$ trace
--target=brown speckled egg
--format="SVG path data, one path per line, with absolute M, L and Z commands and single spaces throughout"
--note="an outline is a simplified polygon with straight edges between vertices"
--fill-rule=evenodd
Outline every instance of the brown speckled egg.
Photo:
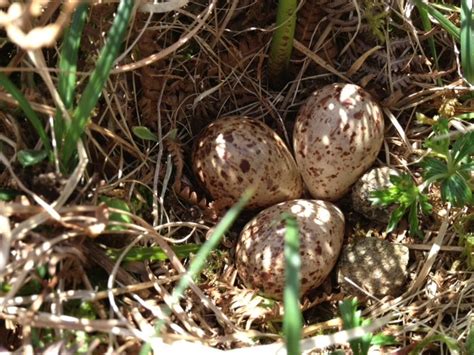
M 193 170 L 200 182 L 214 199 L 234 204 L 241 196 L 244 191 L 251 186 L 255 188 L 255 193 L 247 205 L 249 209 L 268 206 L 283 201 L 300 197 L 303 191 L 303 183 L 295 162 L 289 150 L 281 138 L 269 127 L 262 122 L 244 117 L 235 116 L 220 119 L 205 128 L 198 138 L 193 154 Z
M 319 200 L 308 200 L 298 199 L 280 203 L 262 211 L 243 228 L 236 249 L 236 265 L 239 276 L 247 287 L 254 289 L 267 296 L 277 299 L 282 299 L 285 280 L 284 236 L 286 228 L 281 214 L 288 213 L 294 215 L 298 223 L 300 240 L 301 274 L 301 295 L 322 284 L 335 265 L 343 243 L 345 219 L 342 212 L 332 203 Z
M 383 142 L 384 132 L 384 121 L 381 109 L 369 94 L 357 85 L 336 83 L 324 87 L 313 93 L 300 110 L 295 124 L 293 140 L 296 161 L 308 190 L 314 198 L 329 200 L 336 200 L 343 196 L 364 172 L 372 165 L 376 158 Z

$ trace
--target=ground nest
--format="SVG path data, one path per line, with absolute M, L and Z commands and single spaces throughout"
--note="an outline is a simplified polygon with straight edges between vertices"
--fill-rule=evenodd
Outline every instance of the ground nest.
M 451 118 L 451 133 L 471 131 L 472 124 L 457 117 L 473 110 L 472 91 L 462 79 L 457 44 L 436 22 L 428 33 L 417 11 L 410 2 L 308 0 L 299 2 L 293 52 L 283 83 L 275 84 L 268 74 L 268 54 L 275 26 L 276 0 L 194 1 L 178 0 L 135 8 L 118 60 L 87 125 L 78 166 L 69 174 L 61 173 L 54 164 L 45 161 L 26 167 L 17 162 L 18 151 L 39 147 L 37 132 L 19 108 L 18 101 L 0 88 L 0 287 L 0 348 L 9 351 L 40 352 L 137 353 L 149 341 L 153 350 L 169 353 L 238 351 L 275 353 L 284 348 L 282 335 L 283 303 L 260 296 L 257 290 L 246 289 L 237 274 L 233 255 L 240 230 L 256 213 L 242 212 L 177 303 L 172 291 L 229 207 L 208 197 L 191 172 L 191 156 L 195 139 L 201 130 L 219 117 L 241 115 L 265 122 L 289 145 L 296 115 L 303 102 L 316 89 L 333 82 L 351 82 L 365 88 L 382 106 L 385 119 L 385 139 L 375 166 L 387 166 L 409 174 L 418 183 L 422 183 L 420 162 L 427 152 L 424 142 L 432 134 L 435 115 Z M 364 318 L 372 320 L 371 331 L 395 336 L 396 344 L 384 348 L 387 353 L 407 354 L 420 342 L 434 335 L 449 337 L 464 345 L 473 322 L 472 305 L 474 301 L 473 262 L 466 252 L 465 236 L 472 232 L 472 206 L 451 206 L 443 201 L 439 187 L 434 184 L 427 190 L 433 213 L 420 217 L 420 236 L 411 235 L 406 217 L 390 233 L 386 232 L 387 223 L 370 221 L 354 207 L 349 194 L 336 202 L 346 217 L 345 246 L 371 238 L 404 249 L 405 279 L 395 281 L 397 291 L 380 296 L 374 289 L 342 285 L 341 277 L 335 269 L 322 285 L 300 299 L 304 321 L 301 344 L 304 351 L 321 354 L 335 349 L 351 352 L 338 308 L 339 301 L 357 296 Z M 57 103 L 52 89 L 57 81 L 57 63 L 61 40 L 36 51 L 21 46 L 21 37 L 16 43 L 5 26 L 0 54 L 1 71 L 11 78 L 37 112 L 49 135 Z M 82 89 L 95 64 L 118 6 L 114 3 L 92 4 L 79 49 L 77 92 Z M 27 27 L 40 28 L 50 23 L 62 24 L 59 4 L 52 3 L 38 16 L 31 12 Z M 439 338 L 425 348 L 434 353 L 447 353 L 447 347 Z M 451 21 L 459 26 L 459 12 L 445 10 Z M 364 264 L 353 280 L 364 280 L 359 272 L 371 272 Z M 388 289 L 393 275 L 380 275 Z M 163 321 L 159 338 L 153 336 L 159 321 Z M 437 48 L 437 59 L 432 58 L 431 45 Z M 399 250 L 379 253 L 389 258 Z M 343 258 L 350 261 L 350 249 Z M 153 136 L 144 139 L 144 130 Z

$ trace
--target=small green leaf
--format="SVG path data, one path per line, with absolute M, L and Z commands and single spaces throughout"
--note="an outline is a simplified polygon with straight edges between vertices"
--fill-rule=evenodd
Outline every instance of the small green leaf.
M 134 247 L 129 250 L 124 258 L 124 262 L 131 262 L 156 261 L 164 261 L 168 260 L 168 255 L 159 247 Z M 188 257 L 192 253 L 196 253 L 199 249 L 201 245 L 199 244 L 185 244 L 181 245 L 176 245 L 170 246 L 179 258 L 184 258 Z M 122 250 L 118 249 L 108 248 L 105 253 L 113 260 L 116 260 L 122 254 Z
M 453 206 L 461 207 L 470 202 L 472 198 L 472 192 L 465 179 L 460 175 L 456 174 L 449 177 L 442 181 L 441 186 L 441 196 L 444 201 L 449 201 Z
M 22 194 L 14 190 L 6 188 L 0 188 L 0 201 L 7 202 L 14 200 L 17 196 L 18 196 Z
M 406 211 L 406 207 L 400 206 L 393 211 L 391 215 L 386 229 L 387 233 L 392 232 L 396 227 L 404 215 Z
M 108 207 L 124 211 L 130 213 L 130 209 L 127 203 L 120 199 L 103 196 L 100 199 L 101 202 L 105 203 Z M 128 214 L 122 213 L 114 212 L 110 214 L 109 220 L 111 221 L 123 223 L 128 223 L 126 224 L 132 223 L 132 218 Z M 111 225 L 107 227 L 108 230 L 117 231 L 121 231 L 125 229 L 125 227 L 120 225 Z
M 39 163 L 44 160 L 48 156 L 48 152 L 45 150 L 20 150 L 17 155 L 17 158 L 20 164 L 24 167 L 35 165 Z
M 382 333 L 380 333 L 375 335 L 374 335 L 371 340 L 371 345 L 379 346 L 383 346 L 394 345 L 398 343 L 393 335 L 386 335 Z
M 41 279 L 46 279 L 48 276 L 47 267 L 45 265 L 41 265 L 37 267 L 36 270 L 37 273 Z
M 427 215 L 431 214 L 433 208 L 431 204 L 429 202 L 428 196 L 420 193 L 419 200 L 419 202 L 421 210 L 422 213 Z
M 142 126 L 134 126 L 132 129 L 133 133 L 139 138 L 146 140 L 158 142 L 159 141 L 158 137 L 147 128 L 148 127 Z
M 424 170 L 423 176 L 425 180 L 432 179 L 439 176 L 440 177 L 449 176 L 448 166 L 446 162 L 439 159 L 430 157 L 426 157 L 421 164 Z
M 9 292 L 12 288 L 12 285 L 8 283 L 4 282 L 0 282 L 0 294 L 5 294 Z
M 398 206 L 391 214 L 387 227 L 387 232 L 393 231 L 406 213 L 410 213 L 408 217 L 410 226 L 410 234 L 419 234 L 419 229 L 418 212 L 427 213 L 425 212 L 431 211 L 431 206 L 428 201 L 428 197 L 423 193 L 422 193 L 409 174 L 401 174 L 398 176 L 394 175 L 389 178 L 392 184 L 389 188 L 376 191 L 371 193 L 369 199 L 374 204 L 383 206 L 396 205 Z

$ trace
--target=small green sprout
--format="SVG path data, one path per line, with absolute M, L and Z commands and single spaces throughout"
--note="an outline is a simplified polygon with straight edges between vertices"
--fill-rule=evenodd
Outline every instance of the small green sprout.
M 429 214 L 432 210 L 432 206 L 428 200 L 428 196 L 421 191 L 409 174 L 403 174 L 399 175 L 391 175 L 390 179 L 392 186 L 383 190 L 374 191 L 370 199 L 374 205 L 387 206 L 398 203 L 398 207 L 392 213 L 387 228 L 387 232 L 393 231 L 403 217 L 408 213 L 409 227 L 410 234 L 415 235 L 420 235 L 418 213 Z
M 430 155 L 424 158 L 421 164 L 423 181 L 419 187 L 407 173 L 399 176 L 390 176 L 392 186 L 386 189 L 373 192 L 371 196 L 372 204 L 386 206 L 394 204 L 399 205 L 392 213 L 387 229 L 388 233 L 393 230 L 407 212 L 410 226 L 410 235 L 420 235 L 418 213 L 428 214 L 432 212 L 432 207 L 428 199 L 428 195 L 423 191 L 433 184 L 439 185 L 442 202 L 449 202 L 452 206 L 459 207 L 473 204 L 473 190 L 472 172 L 474 168 L 474 132 L 465 133 L 451 143 L 447 118 L 440 118 L 433 126 L 434 136 L 426 140 L 425 147 L 430 149 Z
M 372 333 L 368 333 L 360 338 L 354 339 L 349 342 L 354 355 L 367 355 L 371 346 L 384 346 L 396 344 L 396 340 L 393 336 L 380 333 L 373 335 Z M 345 330 L 368 325 L 372 322 L 361 317 L 361 311 L 357 309 L 358 307 L 357 297 L 352 299 L 345 300 L 339 304 L 339 308 L 343 322 L 343 326 Z

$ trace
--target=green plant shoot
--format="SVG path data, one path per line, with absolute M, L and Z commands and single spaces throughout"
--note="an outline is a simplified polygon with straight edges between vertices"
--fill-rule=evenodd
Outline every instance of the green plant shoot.
M 299 234 L 297 221 L 294 216 L 288 215 L 283 215 L 286 222 L 285 245 L 284 253 L 285 257 L 285 277 L 284 300 L 284 308 L 283 329 L 288 355 L 296 355 L 300 354 L 300 342 L 302 330 L 302 318 L 299 301 L 300 281 L 300 270 L 301 266 Z
M 354 339 L 349 342 L 354 355 L 367 355 L 371 346 L 383 346 L 396 344 L 396 340 L 393 336 L 387 335 L 381 333 L 374 335 L 372 333 L 368 333 L 360 338 Z M 361 317 L 361 311 L 357 309 L 358 307 L 358 302 L 356 298 L 345 300 L 339 304 L 339 308 L 343 322 L 344 329 L 348 330 L 357 327 L 369 325 L 372 322 Z
M 290 57 L 292 52 L 294 35 L 296 24 L 296 18 L 297 0 L 279 0 L 278 5 L 276 23 L 276 29 L 273 35 L 270 51 L 269 60 L 269 73 L 270 81 L 274 86 L 278 86 L 283 80 L 283 75 L 289 64 Z
M 409 174 L 401 174 L 400 176 L 394 175 L 389 176 L 392 186 L 386 189 L 372 192 L 370 199 L 374 205 L 387 206 L 394 204 L 399 205 L 392 213 L 387 228 L 387 232 L 393 231 L 403 217 L 408 213 L 409 227 L 410 234 L 415 235 L 420 235 L 418 213 L 428 214 L 432 211 L 432 207 L 428 200 L 428 196 L 424 195 Z
M 59 62 L 58 91 L 67 111 L 73 109 L 75 91 L 77 83 L 77 63 L 82 34 L 88 14 L 88 4 L 82 2 L 76 9 L 73 16 L 70 27 L 66 30 L 63 41 Z M 62 115 L 61 110 L 57 109 L 54 124 L 55 133 L 58 149 L 61 150 L 66 132 L 66 128 L 65 119 Z
M 461 3 L 461 28 L 460 32 L 461 50 L 461 62 L 464 75 L 465 79 L 472 85 L 474 85 L 474 25 L 473 0 L 462 0 Z
M 433 127 L 435 133 L 434 137 L 426 141 L 426 147 L 431 148 L 433 153 L 422 161 L 424 184 L 426 187 L 435 182 L 440 185 L 442 201 L 451 203 L 454 206 L 460 207 L 468 204 L 472 204 L 472 194 L 471 173 L 474 169 L 474 162 L 472 158 L 474 154 L 474 132 L 465 133 L 455 141 L 452 146 L 448 134 L 449 132 L 447 119 L 441 119 L 438 124 Z
M 474 132 L 469 132 L 462 135 L 452 143 L 449 137 L 448 119 L 442 118 L 433 126 L 434 136 L 425 141 L 425 146 L 431 150 L 430 155 L 424 158 L 421 164 L 423 171 L 423 183 L 418 187 L 409 175 L 391 176 L 392 186 L 386 189 L 373 192 L 370 200 L 376 205 L 387 206 L 393 204 L 399 205 L 391 215 L 387 229 L 388 233 L 393 230 L 404 215 L 408 213 L 411 234 L 420 235 L 418 213 L 430 214 L 432 207 L 424 190 L 433 184 L 439 185 L 442 201 L 457 207 L 473 204 L 473 191 L 472 172 L 474 168 Z
M 67 132 L 65 136 L 63 151 L 61 156 L 63 163 L 67 170 L 73 167 L 72 162 L 75 155 L 77 142 L 81 137 L 89 120 L 90 116 L 100 97 L 120 48 L 130 19 L 135 2 L 131 0 L 122 0 L 117 9 L 117 13 L 108 34 L 106 42 L 100 53 L 96 66 L 73 113 L 71 126 L 67 128 Z

